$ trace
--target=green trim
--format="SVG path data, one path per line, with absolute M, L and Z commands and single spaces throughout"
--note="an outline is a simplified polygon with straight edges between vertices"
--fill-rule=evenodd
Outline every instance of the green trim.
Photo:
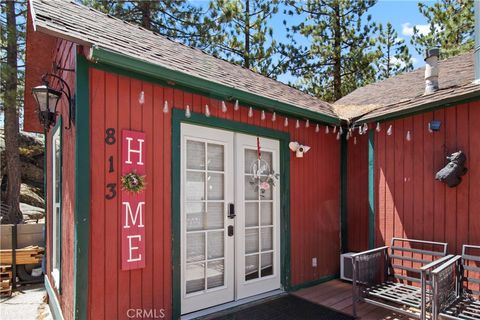
M 369 228 L 368 235 L 368 243 L 369 249 L 373 249 L 375 246 L 375 204 L 374 181 L 374 148 L 375 130 L 369 130 L 368 149 L 368 197 L 369 207 L 368 224 Z
M 335 116 L 330 116 L 302 108 L 273 99 L 251 93 L 191 75 L 142 60 L 118 53 L 97 47 L 93 47 L 92 54 L 92 58 L 96 61 L 121 68 L 130 71 L 136 72 L 156 78 L 159 78 L 168 81 L 172 81 L 179 84 L 199 90 L 207 94 L 212 94 L 224 97 L 224 98 L 233 97 L 245 104 L 255 106 L 261 108 L 272 108 L 276 111 L 289 115 L 311 119 L 324 123 L 338 125 L 341 121 Z
M 48 210 L 48 202 L 47 181 L 48 177 L 47 176 L 47 159 L 49 152 L 48 154 L 47 143 L 47 137 L 48 133 L 44 128 L 44 158 L 43 169 L 44 167 L 43 174 L 43 187 L 44 193 L 43 197 L 44 197 L 45 212 L 49 211 Z M 43 273 L 46 274 L 47 267 L 49 254 L 48 249 L 44 251 L 43 264 Z M 47 238 L 47 232 L 49 220 L 48 221 L 48 216 L 49 215 L 45 214 L 44 223 L 45 226 L 43 234 L 44 232 L 45 249 L 47 246 L 46 240 Z
M 361 117 L 354 123 L 359 124 L 381 121 L 392 120 L 409 116 L 411 116 L 431 111 L 441 108 L 453 107 L 461 104 L 480 100 L 480 91 L 475 91 L 464 95 L 448 98 L 420 105 L 416 107 L 398 111 L 383 115 L 375 117 L 369 118 L 364 118 L 369 115 L 367 114 Z
M 51 138 L 51 149 L 52 153 L 50 155 L 52 158 L 52 168 L 53 168 L 54 157 L 53 154 L 54 150 L 53 142 L 53 138 L 59 129 L 60 149 L 60 187 L 59 185 L 60 193 L 60 215 L 58 223 L 57 221 L 57 226 L 60 239 L 60 245 L 59 256 L 58 258 L 60 263 L 58 271 L 59 271 L 58 287 L 57 288 L 59 294 L 62 294 L 61 278 L 62 270 L 62 226 L 63 204 L 63 146 L 63 123 L 62 118 L 60 115 L 52 131 Z M 54 176 L 55 172 L 52 170 L 51 179 L 52 177 L 52 197 L 54 193 Z M 51 270 L 53 270 L 53 251 L 50 257 L 50 262 Z M 52 223 L 53 221 L 53 215 L 55 214 L 55 210 L 53 200 L 52 203 Z M 55 241 L 52 236 L 52 247 L 53 245 L 53 241 Z M 53 231 L 53 224 L 52 226 L 52 233 Z
M 315 280 L 292 286 L 290 291 L 295 291 L 306 288 L 310 287 L 339 278 L 339 275 L 337 274 L 333 274 L 331 275 L 327 275 Z
M 49 277 L 44 277 L 44 282 L 47 293 L 49 297 L 49 306 L 50 306 L 53 313 L 53 317 L 55 320 L 64 319 L 61 308 L 58 302 L 58 300 L 55 294 L 55 292 L 48 278 Z
M 179 319 L 181 312 L 181 290 L 180 286 L 181 276 L 181 261 L 180 257 L 181 247 L 180 236 L 181 238 L 180 213 L 180 198 L 181 188 L 180 184 L 181 168 L 181 123 L 188 123 L 217 128 L 225 129 L 230 131 L 255 135 L 279 140 L 280 144 L 280 165 L 282 169 L 280 180 L 281 192 L 281 228 L 282 232 L 281 243 L 282 258 L 281 269 L 281 281 L 282 285 L 287 292 L 291 289 L 290 248 L 290 154 L 288 146 L 290 139 L 290 135 L 286 133 L 233 121 L 211 117 L 206 117 L 202 114 L 198 113 L 192 113 L 190 118 L 185 117 L 184 110 L 173 109 L 172 114 L 172 177 L 172 261 L 173 265 L 172 272 L 172 290 L 173 304 L 172 319 Z
M 76 54 L 76 77 L 75 90 L 76 94 L 75 109 L 75 130 L 76 134 L 75 149 L 75 206 L 74 229 L 74 319 L 87 319 L 88 295 L 88 287 L 90 228 L 90 138 L 89 71 L 89 66 L 87 60 L 82 56 Z
M 348 213 L 347 200 L 347 191 L 348 193 L 347 185 L 348 179 L 347 175 L 348 165 L 348 142 L 346 138 L 346 133 L 341 135 L 340 150 L 340 218 L 341 240 L 341 252 L 343 253 L 347 252 L 348 248 L 348 232 L 347 217 Z

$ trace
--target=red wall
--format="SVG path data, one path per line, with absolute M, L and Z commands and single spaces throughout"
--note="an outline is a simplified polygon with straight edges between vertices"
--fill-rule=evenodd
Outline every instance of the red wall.
M 355 129 L 356 144 L 354 138 L 349 139 L 347 143 L 347 222 L 347 246 L 346 251 L 358 252 L 368 249 L 368 216 L 369 212 L 368 193 L 368 134 L 358 135 Z
M 188 104 L 193 112 L 202 112 L 205 104 L 209 105 L 212 117 L 224 118 L 283 131 L 288 131 L 283 125 L 284 118 L 277 115 L 277 122 L 270 122 L 271 114 L 267 113 L 267 121 L 260 121 L 260 112 L 255 111 L 252 118 L 247 117 L 248 109 L 244 107 L 234 113 L 232 103 L 227 103 L 229 112 L 225 113 L 220 112 L 220 102 L 210 98 L 101 71 L 97 69 L 90 69 L 91 147 L 91 235 L 89 285 L 89 313 L 91 319 L 125 319 L 128 308 L 166 308 L 167 316 L 171 317 L 172 296 L 171 239 L 171 170 L 171 112 L 165 115 L 162 111 L 164 100 L 168 101 L 170 107 L 182 109 Z M 315 134 L 313 124 L 307 130 L 302 120 L 300 129 L 295 129 L 295 121 L 291 118 L 288 130 L 293 141 L 297 140 L 312 147 L 303 159 L 291 158 L 291 264 L 292 286 L 338 272 L 339 236 L 339 195 L 340 185 L 339 158 L 340 154 L 339 143 L 333 134 L 325 135 L 324 128 Z M 123 128 L 146 131 L 147 143 L 146 235 L 147 239 L 146 268 L 140 270 L 120 271 L 120 196 L 111 201 L 105 200 L 106 184 L 116 182 L 119 186 L 120 144 L 108 145 L 104 143 L 105 128 L 115 128 L 119 138 Z M 107 158 L 111 156 L 115 158 L 115 172 L 109 174 Z M 142 107 L 137 100 L 142 89 L 145 94 L 145 102 Z M 318 257 L 318 268 L 311 267 L 313 257 Z
M 375 136 L 375 181 L 376 203 L 376 245 L 388 244 L 393 236 L 448 242 L 450 253 L 459 253 L 463 243 L 480 244 L 480 102 L 473 102 L 384 123 L 382 131 Z M 435 173 L 446 164 L 445 156 L 459 150 L 465 151 L 467 158 L 466 166 L 469 170 L 460 185 L 455 188 L 450 188 L 435 179 Z M 428 122 L 434 119 L 442 121 L 441 130 L 432 134 L 428 130 Z M 385 129 L 393 124 L 393 134 L 388 136 Z M 406 141 L 407 130 L 411 132 L 412 140 Z
M 70 130 L 64 129 L 68 124 L 68 106 L 66 98 L 62 97 L 57 109 L 63 120 L 62 129 L 62 217 L 61 225 L 62 223 L 61 290 L 61 295 L 55 290 L 65 318 L 70 320 L 73 316 L 74 254 L 74 213 L 75 193 L 74 186 L 75 164 L 75 128 L 74 124 Z M 53 279 L 50 275 L 51 270 L 52 230 L 51 224 L 52 218 L 52 157 L 51 142 L 52 130 L 47 133 L 47 143 L 45 152 L 47 161 L 47 221 L 48 225 L 47 240 L 47 275 L 51 283 L 54 287 Z M 54 61 L 64 68 L 75 68 L 75 55 L 76 45 L 70 42 L 62 40 L 57 40 L 54 53 Z M 60 72 L 59 75 L 68 83 L 73 95 L 75 87 L 75 72 Z M 56 83 L 52 81 L 51 86 L 57 87 Z M 53 61 L 49 61 L 50 67 Z M 34 119 L 38 123 L 38 117 Z

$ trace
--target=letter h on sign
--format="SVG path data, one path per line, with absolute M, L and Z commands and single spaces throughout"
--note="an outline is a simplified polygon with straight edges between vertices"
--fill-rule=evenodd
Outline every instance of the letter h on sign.
M 122 190 L 122 223 L 121 227 L 122 241 L 122 270 L 131 270 L 145 267 L 145 224 L 149 222 L 145 220 L 145 192 L 134 193 L 126 190 Z M 146 158 L 145 151 L 145 133 L 125 130 L 122 133 L 122 176 L 134 172 L 141 176 L 145 175 L 145 165 L 144 161 Z

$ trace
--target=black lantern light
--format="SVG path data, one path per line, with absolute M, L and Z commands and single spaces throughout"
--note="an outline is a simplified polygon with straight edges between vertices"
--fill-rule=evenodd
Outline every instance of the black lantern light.
M 48 131 L 50 127 L 56 123 L 57 111 L 57 106 L 63 93 L 68 98 L 69 121 L 68 127 L 64 127 L 67 129 L 71 129 L 71 117 L 73 102 L 68 84 L 59 76 L 52 74 L 46 74 L 42 76 L 43 84 L 32 89 L 32 93 L 36 101 L 38 110 L 39 119 L 44 128 Z M 53 89 L 49 86 L 48 77 L 57 79 L 60 84 L 60 90 Z

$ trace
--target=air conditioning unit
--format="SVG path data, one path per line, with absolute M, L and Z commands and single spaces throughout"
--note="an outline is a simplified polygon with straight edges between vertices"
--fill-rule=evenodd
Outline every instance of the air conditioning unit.
M 352 281 L 353 273 L 352 263 L 352 259 L 351 256 L 356 253 L 355 252 L 351 252 L 347 253 L 341 254 L 340 261 L 340 278 L 343 280 Z

